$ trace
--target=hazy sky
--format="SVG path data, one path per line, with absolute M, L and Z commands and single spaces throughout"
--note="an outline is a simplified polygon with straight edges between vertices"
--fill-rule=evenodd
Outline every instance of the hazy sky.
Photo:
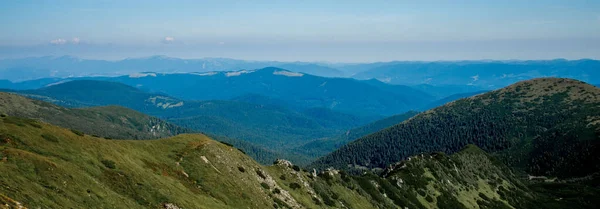
M 510 0 L 496 1 L 451 1 L 447 0 L 429 1 L 350 1 L 304 1 L 300 0 L 286 1 L 147 1 L 88 1 L 84 0 L 64 1 L 47 1 L 7 0 L 0 2 L 0 58 L 67 54 L 86 58 L 109 59 L 148 56 L 156 54 L 187 58 L 221 57 L 256 60 L 360 62 L 370 61 L 406 60 L 525 59 L 541 59 L 564 58 L 570 59 L 589 58 L 600 59 L 600 1 L 580 1 L 576 0 L 514 1 Z

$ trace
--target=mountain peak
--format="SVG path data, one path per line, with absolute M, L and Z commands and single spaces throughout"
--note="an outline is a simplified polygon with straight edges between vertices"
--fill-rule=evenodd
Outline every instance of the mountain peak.
M 530 102 L 541 101 L 538 99 L 558 94 L 567 94 L 569 101 L 584 99 L 584 101 L 591 102 L 595 102 L 600 101 L 600 89 L 594 86 L 578 80 L 563 78 L 537 78 L 519 82 L 504 88 L 494 91 L 500 100 L 507 98 L 515 98 L 517 95 L 521 102 Z

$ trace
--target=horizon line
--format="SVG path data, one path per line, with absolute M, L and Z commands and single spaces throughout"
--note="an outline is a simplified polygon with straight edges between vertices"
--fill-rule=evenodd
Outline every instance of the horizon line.
M 251 62 L 269 62 L 292 63 L 298 63 L 315 64 L 319 63 L 332 64 L 370 64 L 381 63 L 404 62 L 421 62 L 425 63 L 444 62 L 513 62 L 536 61 L 556 61 L 560 60 L 569 61 L 578 61 L 587 60 L 600 61 L 600 59 L 588 58 L 584 58 L 570 59 L 561 57 L 545 59 L 520 59 L 516 58 L 512 59 L 458 59 L 454 60 L 450 59 L 426 60 L 403 60 L 399 59 L 364 62 L 342 62 L 318 60 L 308 61 L 303 61 L 299 60 L 293 61 L 269 60 L 258 60 L 244 59 L 225 57 L 207 57 L 185 58 L 158 54 L 156 55 L 133 57 L 128 57 L 116 59 L 106 59 L 90 58 L 65 54 L 63 55 L 55 55 L 33 56 L 26 56 L 10 58 L 0 58 L 0 61 L 13 60 L 36 58 L 47 58 L 49 57 L 55 59 L 67 57 L 77 59 L 93 61 L 97 61 L 118 62 L 128 60 L 134 60 L 155 58 L 162 57 L 166 59 L 189 60 L 219 59 L 222 59 Z

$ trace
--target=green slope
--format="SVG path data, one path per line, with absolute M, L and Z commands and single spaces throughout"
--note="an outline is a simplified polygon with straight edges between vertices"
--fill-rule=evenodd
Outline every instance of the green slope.
M 562 178 L 583 177 L 599 172 L 600 148 L 600 89 L 579 81 L 568 79 L 544 78 L 521 82 L 502 89 L 466 99 L 459 100 L 420 114 L 405 122 L 371 135 L 359 139 L 316 161 L 312 166 L 322 168 L 330 167 L 347 168 L 348 164 L 369 167 L 382 167 L 416 154 L 438 151 L 454 154 L 467 144 L 475 144 L 483 149 L 499 156 L 503 161 L 532 175 L 557 176 Z
M 117 139 L 152 139 L 172 136 L 191 131 L 177 126 L 157 118 L 145 115 L 137 111 L 126 108 L 115 106 L 110 106 L 75 109 L 71 109 L 58 106 L 50 103 L 29 99 L 15 94 L 0 92 L 0 112 L 8 115 L 29 118 L 33 118 L 57 125 L 81 131 L 88 134 Z
M 556 203 L 554 199 L 546 199 L 528 189 L 503 166 L 475 147 L 449 157 L 442 154 L 420 156 L 397 165 L 380 176 L 372 174 L 353 176 L 333 170 L 314 175 L 301 170 L 287 161 L 279 161 L 273 166 L 261 166 L 238 150 L 202 135 L 181 135 L 161 140 L 108 140 L 87 135 L 79 135 L 69 130 L 31 120 L 5 116 L 0 118 L 0 204 L 9 207 L 23 206 L 29 208 L 169 208 L 175 206 L 183 208 L 409 208 L 446 208 L 463 205 L 468 207 L 475 203 L 493 206 L 499 205 L 503 206 L 510 205 L 514 208 L 536 203 L 541 200 Z M 424 175 L 415 175 L 418 171 Z

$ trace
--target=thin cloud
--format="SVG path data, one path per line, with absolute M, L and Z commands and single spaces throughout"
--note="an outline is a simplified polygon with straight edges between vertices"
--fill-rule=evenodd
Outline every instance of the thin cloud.
M 71 43 L 75 44 L 79 44 L 81 40 L 80 39 L 79 37 L 76 37 L 72 39 L 71 42 Z
M 55 39 L 50 41 L 51 44 L 58 45 L 62 45 L 67 43 L 68 42 L 64 39 L 60 38 L 59 39 Z
M 175 40 L 175 38 L 170 36 L 166 36 L 168 37 L 164 37 L 164 39 L 162 41 L 163 43 L 168 44 L 173 43 Z

